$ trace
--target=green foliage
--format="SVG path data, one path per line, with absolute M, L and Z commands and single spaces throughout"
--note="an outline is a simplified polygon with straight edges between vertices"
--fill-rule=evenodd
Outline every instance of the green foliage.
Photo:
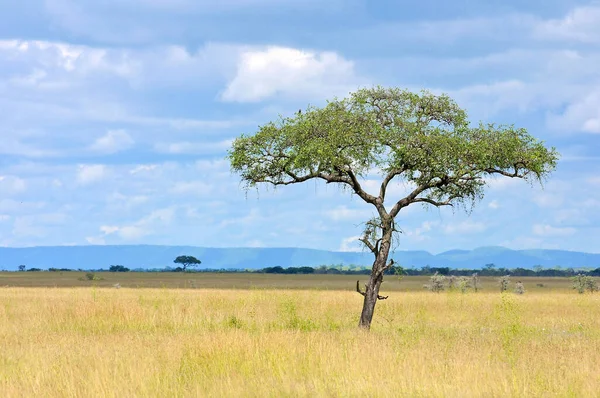
M 19 271 L 22 272 L 26 270 L 26 266 L 24 265 L 19 265 L 18 268 Z
M 182 255 L 183 256 L 178 256 L 174 261 L 174 263 L 183 265 L 182 271 L 186 271 L 187 267 L 195 267 L 202 263 L 201 262 L 201 261 L 196 258 L 192 256 Z
M 89 272 L 91 273 L 86 273 L 86 279 L 92 281 L 99 281 L 104 279 L 100 277 L 94 273 L 93 273 Z
M 437 96 L 425 91 L 418 93 L 392 88 L 360 89 L 345 99 L 335 99 L 322 108 L 310 107 L 305 111 L 261 126 L 256 134 L 241 136 L 235 140 L 229 154 L 232 170 L 239 174 L 249 188 L 261 182 L 282 185 L 301 182 L 316 178 L 348 185 L 357 193 L 355 177 L 361 177 L 377 167 L 385 175 L 411 182 L 419 188 L 421 203 L 472 203 L 482 197 L 486 176 L 493 174 L 541 180 L 555 168 L 558 155 L 554 149 L 547 149 L 542 142 L 529 135 L 525 129 L 491 124 L 469 125 L 466 112 L 446 95 Z M 375 197 L 360 194 L 366 201 L 373 202 Z
M 130 269 L 124 266 L 120 265 L 112 265 L 109 267 L 109 271 L 112 272 L 129 272 L 130 270 Z
M 594 292 L 599 290 L 596 280 L 593 277 L 585 275 L 579 274 L 571 278 L 573 285 L 573 289 L 577 290 L 579 294 L 583 294 L 586 290 L 590 292 Z

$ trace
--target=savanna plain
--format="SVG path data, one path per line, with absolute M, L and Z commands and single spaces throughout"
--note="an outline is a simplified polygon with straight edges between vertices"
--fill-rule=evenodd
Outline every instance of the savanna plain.
M 232 396 L 239 397 L 324 396 L 413 397 L 600 396 L 600 294 L 577 294 L 566 278 L 520 278 L 528 291 L 523 295 L 499 291 L 494 278 L 483 278 L 482 290 L 475 292 L 448 291 L 437 293 L 423 291 L 424 277 L 387 278 L 381 289 L 389 298 L 378 303 L 370 333 L 356 329 L 363 298 L 355 291 L 356 279 L 366 280 L 366 276 L 320 275 L 98 273 L 104 280 L 86 282 L 80 273 L 0 273 L 0 396 L 5 397 L 161 397 Z

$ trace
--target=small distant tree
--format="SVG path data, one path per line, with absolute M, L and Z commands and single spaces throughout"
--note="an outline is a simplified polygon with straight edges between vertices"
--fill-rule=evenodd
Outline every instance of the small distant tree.
M 18 268 L 20 272 L 24 272 L 26 269 L 26 265 L 19 265 Z
M 593 292 L 598 291 L 598 287 L 597 283 L 595 279 L 591 277 L 586 275 L 579 274 L 571 278 L 573 282 L 573 289 L 577 290 L 581 295 L 586 291 Z
M 518 281 L 515 285 L 514 293 L 521 295 L 525 293 L 525 289 L 523 283 L 520 281 Z
M 430 277 L 430 279 L 429 284 L 425 285 L 425 289 L 426 288 L 430 291 L 438 293 L 444 290 L 445 289 L 445 285 L 446 277 L 443 275 L 436 273 Z
M 499 278 L 498 281 L 500 287 L 500 291 L 503 292 L 505 292 L 508 288 L 510 281 L 510 276 L 508 275 L 506 275 Z
M 471 278 L 469 278 L 465 276 L 460 276 L 462 277 L 459 277 L 456 283 L 457 286 L 459 290 L 463 293 L 465 293 L 472 287 L 471 282 Z
M 130 269 L 124 266 L 120 265 L 111 265 L 109 269 L 109 272 L 129 272 L 130 270 Z
M 448 284 L 448 288 L 451 290 L 455 289 L 457 286 L 457 277 L 453 275 L 451 275 L 446 278 Z
M 202 263 L 201 262 L 201 261 L 196 258 L 192 256 L 188 256 L 184 255 L 185 256 L 178 256 L 174 261 L 174 263 L 179 264 L 181 264 L 182 268 L 182 271 L 185 272 L 188 266 L 189 267 L 195 267 Z
M 484 268 L 485 268 L 486 273 L 488 273 L 488 275 L 493 275 L 494 271 L 496 267 L 497 266 L 493 263 L 487 263 L 489 264 L 485 264 Z
M 478 291 L 481 287 L 480 277 L 479 277 L 478 273 L 473 273 L 471 277 L 471 282 L 475 292 L 479 292 Z

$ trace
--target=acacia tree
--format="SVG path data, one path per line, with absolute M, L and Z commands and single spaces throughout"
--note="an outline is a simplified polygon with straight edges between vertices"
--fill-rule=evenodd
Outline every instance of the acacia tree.
M 394 263 L 388 259 L 395 228 L 395 219 L 401 210 L 416 203 L 437 207 L 461 205 L 468 211 L 482 197 L 487 179 L 491 175 L 542 181 L 555 167 L 558 155 L 554 148 L 549 149 L 522 128 L 481 123 L 470 127 L 466 112 L 446 95 L 434 95 L 426 91 L 415 93 L 402 89 L 377 87 L 358 90 L 346 98 L 330 101 L 322 108 L 309 106 L 306 111 L 265 124 L 254 135 L 242 135 L 234 140 L 228 155 L 233 172 L 239 174 L 247 189 L 258 184 L 289 185 L 316 179 L 341 185 L 375 208 L 377 216 L 368 222 L 360 241 L 375 255 L 372 270 L 364 291 L 357 289 L 364 297 L 359 326 L 369 330 L 377 300 L 387 297 L 378 295 L 384 274 Z M 390 200 L 385 195 L 392 181 L 402 181 L 410 187 L 406 196 Z M 375 171 L 382 175 L 378 192 L 367 193 L 361 182 Z
M 174 263 L 183 265 L 182 269 L 185 273 L 187 267 L 193 267 L 198 266 L 202 262 L 196 258 L 192 256 L 182 255 L 183 256 L 178 256 L 174 261 Z

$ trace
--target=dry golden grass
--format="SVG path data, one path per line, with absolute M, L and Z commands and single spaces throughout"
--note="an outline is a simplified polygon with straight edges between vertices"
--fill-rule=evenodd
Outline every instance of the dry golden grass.
M 110 289 L 87 288 L 0 288 L 0 395 L 4 397 L 100 397 L 275 396 L 364 396 L 373 397 L 420 396 L 469 397 L 542 396 L 598 396 L 600 392 L 600 296 L 570 292 L 532 293 L 521 296 L 493 292 L 464 293 L 395 292 L 389 299 L 378 304 L 371 334 L 356 330 L 362 297 L 355 293 L 342 291 Z

